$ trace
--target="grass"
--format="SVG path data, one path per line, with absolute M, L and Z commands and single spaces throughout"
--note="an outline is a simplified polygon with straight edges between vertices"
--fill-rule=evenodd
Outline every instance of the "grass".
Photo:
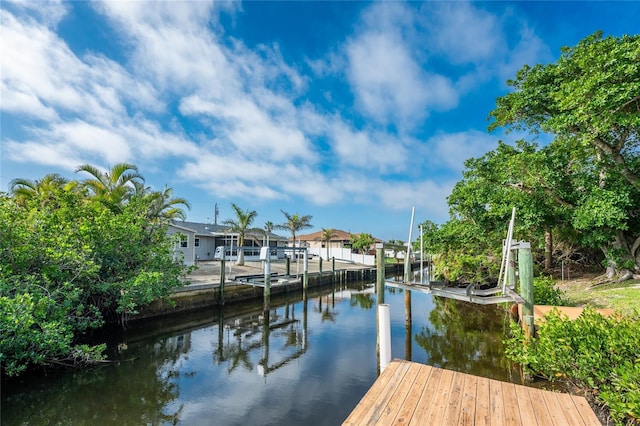
M 620 283 L 596 284 L 596 276 L 585 276 L 568 281 L 558 282 L 557 286 L 564 292 L 564 296 L 567 300 L 569 305 L 576 306 L 582 306 L 591 305 L 597 308 L 611 308 L 624 314 L 630 314 L 635 310 L 640 312 L 640 279 L 630 280 Z

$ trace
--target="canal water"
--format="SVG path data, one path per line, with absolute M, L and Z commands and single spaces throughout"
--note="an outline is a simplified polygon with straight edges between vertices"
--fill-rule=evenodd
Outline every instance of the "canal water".
M 108 343 L 111 363 L 89 370 L 34 376 L 2 385 L 1 425 L 138 425 L 153 424 L 210 425 L 340 425 L 376 379 L 378 372 L 376 349 L 376 298 L 373 285 L 351 284 L 319 290 L 304 301 L 298 293 L 273 301 L 269 315 L 263 315 L 261 306 L 247 305 L 226 308 L 222 311 L 206 311 L 134 325 L 112 337 Z M 508 315 L 502 307 L 476 305 L 414 292 L 409 297 L 403 290 L 386 288 L 385 301 L 390 307 L 393 357 L 521 384 L 519 370 L 504 357 L 502 340 L 508 327 Z

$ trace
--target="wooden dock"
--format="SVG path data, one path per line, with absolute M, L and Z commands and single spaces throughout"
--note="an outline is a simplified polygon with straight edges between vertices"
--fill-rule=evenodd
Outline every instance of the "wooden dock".
M 601 426 L 600 422 L 584 397 L 533 388 L 433 367 L 407 361 L 392 360 L 342 425 L 528 425 L 586 425 Z

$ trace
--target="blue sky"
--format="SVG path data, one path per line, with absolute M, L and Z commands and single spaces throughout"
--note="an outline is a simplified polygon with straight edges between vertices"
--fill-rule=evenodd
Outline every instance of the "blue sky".
M 416 223 L 429 219 L 440 224 L 448 219 L 447 196 L 461 176 L 465 160 L 494 149 L 499 139 L 510 142 L 527 135 L 487 133 L 487 117 L 497 98 L 507 92 L 506 82 L 522 65 L 555 62 L 562 46 L 571 46 L 598 29 L 609 35 L 636 34 L 640 27 L 640 2 L 344 2 L 291 2 L 125 1 L 110 2 L 4 1 L 0 4 L 1 142 L 0 190 L 5 191 L 13 178 L 39 179 L 51 172 L 82 179 L 73 169 L 86 162 L 104 169 L 122 161 L 136 164 L 152 188 L 173 187 L 175 196 L 187 198 L 193 207 L 188 212 L 188 221 L 213 222 L 215 203 L 219 208 L 219 222 L 232 217 L 231 203 L 259 212 L 255 225 L 284 223 L 282 211 L 313 216 L 311 232 L 325 227 L 372 234 L 378 238 L 407 240 L 412 205 L 416 207 Z

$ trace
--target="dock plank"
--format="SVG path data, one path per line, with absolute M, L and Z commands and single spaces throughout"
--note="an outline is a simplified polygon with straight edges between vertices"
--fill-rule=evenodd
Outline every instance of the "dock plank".
M 529 388 L 522 386 L 515 386 L 515 390 L 516 396 L 518 403 L 518 408 L 520 412 L 521 422 L 522 425 L 528 425 L 537 423 L 536 419 L 536 415 L 533 407 L 529 393 Z
M 398 425 L 402 425 L 409 424 L 419 406 L 419 402 L 422 397 L 428 390 L 433 379 L 432 372 L 435 370 L 430 366 L 422 366 L 413 383 L 412 392 L 407 397 L 405 401 L 405 405 L 399 410 L 393 424 Z
M 557 393 L 556 396 L 558 403 L 562 410 L 566 419 L 567 426 L 583 426 L 585 423 L 578 411 L 573 400 L 569 394 Z
M 403 406 L 406 399 L 412 389 L 419 371 L 421 369 L 419 364 L 413 363 L 409 363 L 409 367 L 404 378 L 393 391 L 388 400 L 384 409 L 375 420 L 375 424 L 385 425 L 392 424 L 398 413 Z
M 530 423 L 524 423 L 521 418 L 517 396 L 514 383 L 501 382 L 503 399 L 504 419 L 505 424 L 510 425 L 517 425 L 532 424 Z
M 440 385 L 440 381 L 445 370 L 437 368 L 433 368 L 428 381 L 425 385 L 425 388 L 417 404 L 417 406 L 408 425 L 414 426 L 418 426 L 426 424 L 426 419 L 428 418 L 431 411 L 434 407 L 431 403 L 433 397 Z
M 452 425 L 459 424 L 460 411 L 462 403 L 463 390 L 465 379 L 464 374 L 458 373 L 459 374 L 454 374 L 449 397 L 441 424 L 448 425 Z
M 409 363 L 401 363 L 396 370 L 388 382 L 369 409 L 367 416 L 370 420 L 365 424 L 370 425 L 374 425 L 386 407 L 388 401 L 399 384 L 403 379 L 410 365 Z
M 557 425 L 559 424 L 566 425 L 568 424 L 568 420 L 557 397 L 558 393 L 549 391 L 543 391 L 543 396 L 547 405 L 549 413 L 553 420 L 553 423 Z
M 406 361 L 395 360 L 390 363 L 349 415 L 342 425 L 450 425 L 578 425 L 599 426 L 600 422 L 585 398 L 508 383 Z
M 343 424 L 346 425 L 355 425 L 368 424 L 369 420 L 374 416 L 377 407 L 384 403 L 393 387 L 404 375 L 409 367 L 409 363 L 391 362 L 380 375 L 369 390 L 364 396 Z M 366 422 L 362 423 L 365 418 Z
M 430 412 L 425 424 L 431 425 L 442 424 L 445 411 L 451 391 L 452 384 L 455 373 L 450 370 L 444 370 L 440 382 L 433 399 L 431 402 L 433 408 Z
M 549 412 L 543 396 L 543 391 L 539 389 L 533 388 L 529 388 L 528 391 L 531 403 L 534 411 L 537 424 L 541 426 L 554 426 L 553 420 Z
M 591 407 L 585 397 L 574 395 L 570 395 L 575 405 L 578 412 L 583 420 L 585 425 L 590 426 L 601 426 L 601 422 L 593 411 Z
M 475 425 L 476 400 L 476 391 L 478 379 L 477 377 L 469 374 L 464 374 L 465 379 L 460 409 L 459 425 Z
M 490 384 L 488 378 L 479 377 L 477 383 L 477 394 L 476 407 L 475 424 L 479 426 L 484 425 L 491 425 L 490 393 Z
M 504 410 L 504 404 L 502 390 L 502 385 L 500 381 L 489 379 L 490 401 L 490 411 L 491 425 L 505 425 Z

